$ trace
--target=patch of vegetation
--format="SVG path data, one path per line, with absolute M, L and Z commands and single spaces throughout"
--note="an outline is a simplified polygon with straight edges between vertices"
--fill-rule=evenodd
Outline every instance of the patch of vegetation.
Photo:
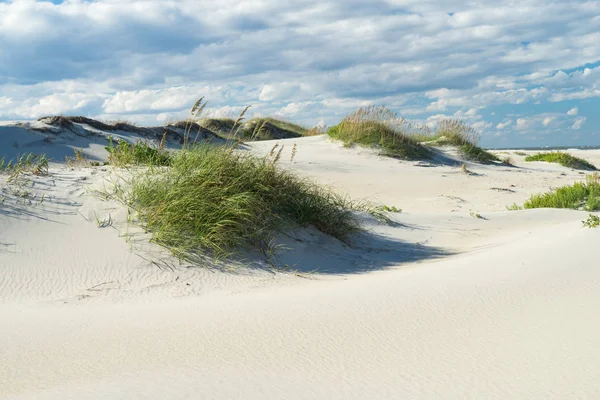
M 168 152 L 164 149 L 164 140 L 157 148 L 146 142 L 140 141 L 133 144 L 123 140 L 118 140 L 115 144 L 111 136 L 109 139 L 109 145 L 104 148 L 109 152 L 108 163 L 115 166 L 138 165 L 167 166 L 171 164 L 171 157 Z
M 516 155 L 521 156 L 527 156 L 527 153 L 519 151 L 517 151 L 513 153 Z
M 514 166 L 512 158 L 509 156 L 503 157 L 501 161 L 505 164 L 510 166 Z
M 470 211 L 470 216 L 477 219 L 488 220 L 479 213 L 475 213 L 477 212 Z
M 572 185 L 564 186 L 553 190 L 547 193 L 534 195 L 523 204 L 524 209 L 538 208 L 565 208 L 578 210 L 595 211 L 600 210 L 600 175 L 596 173 L 587 177 L 586 182 L 577 182 Z
M 226 257 L 241 249 L 266 251 L 270 250 L 276 234 L 294 226 L 313 226 L 323 232 L 343 241 L 348 241 L 352 233 L 360 230 L 359 224 L 352 211 L 358 209 L 368 211 L 366 205 L 353 202 L 286 169 L 280 168 L 276 165 L 282 151 L 273 152 L 270 156 L 259 158 L 247 152 L 237 152 L 230 146 L 212 146 L 204 143 L 186 148 L 173 155 L 167 168 L 153 168 L 135 173 L 126 185 L 116 187 L 115 196 L 136 211 L 148 231 L 152 232 L 154 241 L 168 248 L 177 256 L 189 259 L 203 251 L 217 258 Z
M 394 206 L 382 205 L 379 206 L 375 208 L 378 210 L 380 210 L 385 212 L 396 213 L 401 213 L 402 211 L 402 209 L 400 209 Z
M 203 127 L 210 130 L 221 137 L 227 139 L 235 139 L 244 141 L 265 140 L 269 140 L 302 137 L 308 134 L 309 130 L 299 125 L 279 119 L 269 117 L 263 118 L 254 118 L 242 123 L 243 119 L 238 117 L 237 120 L 226 118 L 203 118 L 198 123 Z M 246 110 L 243 111 L 242 117 Z
M 301 137 L 308 133 L 308 129 L 294 123 L 272 118 L 254 118 L 242 124 L 235 134 L 235 136 L 242 140 L 269 140 Z
M 497 156 L 482 148 L 477 145 L 479 137 L 475 129 L 465 123 L 464 121 L 456 119 L 450 119 L 448 120 L 443 120 L 438 123 L 437 133 L 433 137 L 436 139 L 430 143 L 433 145 L 438 146 L 452 145 L 458 147 L 459 151 L 466 159 L 483 163 L 489 163 L 493 161 L 501 161 Z
M 0 205 L 5 204 L 9 197 L 16 199 L 17 203 L 22 201 L 25 204 L 32 204 L 37 201 L 41 205 L 44 201 L 44 194 L 38 199 L 38 194 L 33 188 L 35 184 L 31 179 L 31 175 L 41 176 L 45 176 L 49 174 L 49 159 L 44 155 L 38 155 L 31 153 L 27 153 L 13 160 L 6 161 L 4 158 L 0 159 L 0 173 L 7 174 L 8 178 L 5 186 L 0 187 Z
M 576 157 L 564 152 L 560 152 L 550 152 L 540 153 L 533 155 L 527 156 L 524 160 L 528 162 L 537 161 L 544 161 L 548 162 L 557 163 L 563 166 L 570 168 L 582 170 L 596 170 L 597 168 L 586 160 Z
M 14 160 L 13 159 L 6 161 L 4 158 L 0 159 L 0 172 L 8 173 L 10 176 L 9 181 L 22 174 L 30 173 L 41 176 L 48 175 L 49 161 L 45 155 L 37 155 L 33 153 L 26 153 Z
M 204 118 L 199 121 L 200 125 L 204 127 L 221 136 L 227 136 L 233 132 L 233 128 L 236 120 L 229 118 Z
M 405 159 L 422 159 L 431 158 L 431 151 L 420 143 L 416 138 L 410 135 L 410 125 L 386 107 L 369 106 L 358 110 L 348 115 L 337 125 L 328 130 L 328 135 L 334 139 L 341 140 L 346 146 L 358 145 L 369 147 L 375 147 L 381 149 L 382 155 Z
M 507 210 L 512 211 L 523 210 L 523 207 L 516 204 L 517 203 L 512 203 L 514 204 L 510 206 L 506 206 Z
M 600 226 L 600 217 L 597 215 L 593 214 L 589 214 L 588 218 L 586 220 L 582 221 L 583 226 L 590 228 L 595 228 L 599 226 Z

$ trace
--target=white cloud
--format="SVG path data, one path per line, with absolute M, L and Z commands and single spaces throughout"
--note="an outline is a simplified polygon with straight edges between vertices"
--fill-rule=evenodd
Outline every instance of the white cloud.
M 577 107 L 575 107 L 571 109 L 567 112 L 567 115 L 571 116 L 575 116 L 578 115 L 578 111 L 579 111 Z
M 496 129 L 501 130 L 502 130 L 510 126 L 511 126 L 513 121 L 509 120 L 501 123 L 499 123 L 496 125 Z
M 529 128 L 531 121 L 525 118 L 518 118 L 516 121 L 516 129 L 519 130 L 525 130 Z
M 587 119 L 586 117 L 577 117 L 571 127 L 572 130 L 579 130 L 585 123 Z
M 461 117 L 484 131 L 492 127 L 508 131 L 549 131 L 560 126 L 585 130 L 584 123 L 542 111 L 547 102 L 600 98 L 600 67 L 589 66 L 600 59 L 600 34 L 598 30 L 598 1 L 532 0 L 517 2 L 510 0 L 461 2 L 457 0 L 337 0 L 282 2 L 276 0 L 244 1 L 175 0 L 167 1 L 68 0 L 56 5 L 46 1 L 23 0 L 0 3 L 0 118 L 33 118 L 52 113 L 76 113 L 136 118 L 145 123 L 182 116 L 198 96 L 205 95 L 213 112 L 232 112 L 252 103 L 252 113 L 277 113 L 310 125 L 320 121 L 331 123 L 358 106 L 383 103 L 404 114 L 434 124 L 438 115 Z M 540 104 L 541 114 L 534 115 L 530 104 Z M 566 115 L 576 117 L 579 111 L 575 106 Z M 508 109 L 518 115 L 506 115 Z
M 556 120 L 556 117 L 550 116 L 549 117 L 545 117 L 542 122 L 542 125 L 545 127 L 549 126 L 552 122 Z

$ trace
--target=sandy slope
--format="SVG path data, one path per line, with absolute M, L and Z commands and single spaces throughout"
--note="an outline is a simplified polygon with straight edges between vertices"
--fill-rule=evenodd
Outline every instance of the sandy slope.
M 20 203 L 11 193 L 0 208 L 0 398 L 22 399 L 207 398 L 546 398 L 596 398 L 600 396 L 600 327 L 595 318 L 600 303 L 597 243 L 600 231 L 581 228 L 586 213 L 561 210 L 506 211 L 505 205 L 520 203 L 531 194 L 583 178 L 577 171 L 543 163 L 524 163 L 521 156 L 511 155 L 519 168 L 467 164 L 473 175 L 464 174 L 456 167 L 452 152 L 445 153 L 446 161 L 431 166 L 382 158 L 368 150 L 344 149 L 321 136 L 284 142 L 283 164 L 351 195 L 403 208 L 391 227 L 364 215 L 367 232 L 356 238 L 355 247 L 350 249 L 312 230 L 297 231 L 287 244 L 292 248 L 277 261 L 294 267 L 296 273 L 274 273 L 260 265 L 228 271 L 182 265 L 148 241 L 145 233 L 126 223 L 126 210 L 90 194 L 115 176 L 112 168 L 70 168 L 54 163 L 49 177 L 35 177 L 35 190 L 45 194 L 44 202 Z M 0 126 L 0 149 L 6 153 L 15 139 L 21 140 L 19 148 L 45 149 L 59 158 L 70 154 L 72 143 L 48 145 L 34 133 Z M 94 138 L 76 145 L 101 160 L 104 145 Z M 268 152 L 274 143 L 262 142 L 250 146 L 259 155 Z M 600 165 L 599 151 L 584 151 L 585 158 Z M 295 161 L 288 162 L 293 142 L 298 145 Z M 470 211 L 479 212 L 486 220 L 472 217 Z M 110 217 L 111 226 L 97 226 Z M 0 188 L 7 178 L 0 176 Z

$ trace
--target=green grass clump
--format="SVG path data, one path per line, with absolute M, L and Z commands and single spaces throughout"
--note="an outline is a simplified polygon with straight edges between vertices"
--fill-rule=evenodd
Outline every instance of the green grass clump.
M 349 240 L 349 235 L 361 229 L 352 211 L 360 206 L 333 192 L 277 166 L 278 155 L 259 158 L 249 153 L 236 151 L 230 146 L 214 146 L 203 144 L 196 146 L 191 146 L 172 156 L 169 168 L 153 168 L 134 174 L 126 190 L 121 191 L 120 198 L 138 212 L 148 231 L 152 232 L 154 241 L 168 248 L 179 257 L 186 258 L 191 255 L 206 252 L 218 258 L 230 255 L 241 249 L 269 249 L 276 234 L 291 226 L 313 226 L 323 232 L 343 241 Z
M 368 147 L 377 147 L 381 149 L 383 155 L 405 159 L 422 159 L 431 157 L 431 151 L 408 133 L 409 125 L 405 120 L 398 118 L 395 114 L 385 107 L 378 107 L 371 106 L 357 110 L 345 117 L 342 122 L 328 130 L 328 135 L 334 139 L 341 140 L 346 146 L 357 145 Z
M 585 226 L 589 228 L 595 228 L 600 226 L 600 218 L 598 215 L 590 214 L 586 220 L 582 221 L 583 226 Z
M 158 147 L 154 147 L 145 142 L 138 142 L 133 144 L 123 140 L 117 140 L 116 146 L 111 136 L 109 139 L 109 145 L 104 148 L 109 152 L 108 162 L 112 165 L 119 166 L 136 165 L 168 166 L 171 162 L 171 158 L 168 152 L 164 148 L 162 142 Z
M 547 193 L 534 195 L 523 204 L 524 209 L 538 208 L 564 208 L 591 211 L 596 211 L 600 210 L 600 178 L 598 174 L 588 175 L 586 182 L 577 182 L 572 185 L 560 187 Z
M 441 146 L 450 145 L 458 147 L 459 152 L 467 159 L 483 163 L 489 163 L 493 161 L 501 161 L 497 156 L 478 146 L 478 135 L 475 129 L 465 123 L 464 121 L 456 119 L 441 120 L 438 124 L 437 132 L 434 135 L 432 145 Z
M 558 163 L 563 166 L 575 169 L 586 170 L 596 170 L 596 167 L 587 161 L 583 159 L 576 157 L 564 152 L 546 152 L 544 153 L 540 153 L 533 155 L 527 156 L 524 160 L 529 162 L 536 161 L 544 161 L 549 162 Z

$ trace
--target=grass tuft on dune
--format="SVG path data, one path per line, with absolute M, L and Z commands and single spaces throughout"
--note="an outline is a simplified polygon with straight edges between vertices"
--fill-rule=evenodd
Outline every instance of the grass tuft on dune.
M 447 145 L 456 146 L 460 152 L 466 159 L 483 163 L 489 163 L 493 161 L 501 161 L 497 156 L 478 146 L 478 135 L 474 128 L 473 128 L 461 120 L 455 119 L 441 120 L 438 124 L 437 131 L 430 140 L 429 144 L 436 146 L 443 146 Z
M 417 127 L 404 119 L 400 118 L 386 107 L 369 106 L 358 110 L 345 117 L 341 123 L 329 129 L 327 133 L 332 138 L 343 141 L 345 145 L 350 146 L 355 144 L 367 147 L 377 147 L 381 149 L 383 155 L 405 159 L 424 159 L 431 158 L 432 154 L 429 146 L 456 146 L 461 154 L 466 159 L 483 163 L 497 162 L 501 161 L 498 157 L 477 145 L 478 137 L 477 132 L 463 121 L 454 119 L 440 121 L 436 131 L 431 131 L 426 127 Z
M 171 161 L 170 155 L 164 148 L 164 138 L 158 146 L 153 146 L 147 142 L 141 141 L 133 144 L 123 140 L 113 141 L 112 137 L 109 137 L 109 145 L 104 147 L 109 154 L 108 163 L 115 166 L 140 165 L 165 166 L 170 165 Z
M 204 118 L 199 121 L 200 125 L 226 139 L 238 139 L 243 141 L 266 140 L 293 138 L 305 136 L 310 130 L 297 124 L 280 119 L 266 117 L 264 118 L 254 118 L 242 123 L 233 119 L 225 118 Z
M 570 168 L 584 170 L 596 170 L 597 168 L 593 165 L 587 161 L 581 158 L 575 157 L 567 153 L 563 152 L 545 152 L 532 155 L 526 157 L 525 161 L 529 162 L 538 161 L 544 161 L 548 162 L 557 163 L 563 166 Z
M 572 185 L 564 186 L 543 194 L 538 194 L 534 195 L 524 203 L 523 208 L 527 209 L 536 208 L 565 208 L 578 210 L 595 211 L 600 211 L 600 176 L 597 172 L 586 177 L 586 182 L 577 182 Z M 512 209 L 519 209 L 519 207 L 513 206 Z
M 386 107 L 369 106 L 358 110 L 348 115 L 337 125 L 328 130 L 328 135 L 334 139 L 340 140 L 347 146 L 357 145 L 380 148 L 383 155 L 405 159 L 422 159 L 431 158 L 431 151 L 408 133 L 409 125 L 405 120 L 401 119 Z
M 206 253 L 218 258 L 226 257 L 242 249 L 265 251 L 271 249 L 276 234 L 290 227 L 311 225 L 323 232 L 343 241 L 347 241 L 351 234 L 360 230 L 359 224 L 352 210 L 364 208 L 362 204 L 350 200 L 278 166 L 281 151 L 272 151 L 270 155 L 261 158 L 245 152 L 236 151 L 234 147 L 200 144 L 173 154 L 167 167 L 156 166 L 153 159 L 147 159 L 150 166 L 133 174 L 132 179 L 115 190 L 116 197 L 138 212 L 147 230 L 152 233 L 154 241 L 168 248 L 177 256 L 186 258 L 193 254 Z

